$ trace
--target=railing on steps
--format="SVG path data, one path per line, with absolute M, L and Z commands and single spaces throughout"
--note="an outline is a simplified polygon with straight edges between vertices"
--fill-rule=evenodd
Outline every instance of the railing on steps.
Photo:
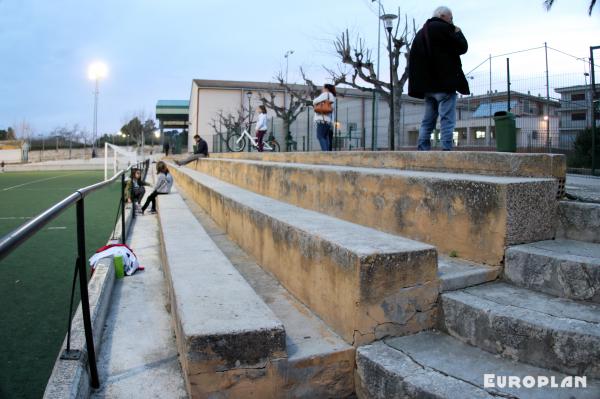
M 145 177 L 149 164 L 149 159 L 119 172 L 109 179 L 77 190 L 75 192 L 46 210 L 30 221 L 17 228 L 0 239 L 0 262 L 20 246 L 73 205 L 76 207 L 77 251 L 76 266 L 73 279 L 69 315 L 69 325 L 67 333 L 67 348 L 61 355 L 61 359 L 78 360 L 82 353 L 78 350 L 71 350 L 70 345 L 72 308 L 77 275 L 79 275 L 80 293 L 87 351 L 90 370 L 90 385 L 94 388 L 100 387 L 94 346 L 87 284 L 85 239 L 84 198 L 93 192 L 103 188 L 120 179 L 121 183 L 121 189 L 119 207 L 117 214 L 117 220 L 121 215 L 121 231 L 120 242 L 125 243 L 127 235 L 125 220 L 125 173 L 134 168 L 142 169 Z M 134 218 L 135 212 L 131 212 Z

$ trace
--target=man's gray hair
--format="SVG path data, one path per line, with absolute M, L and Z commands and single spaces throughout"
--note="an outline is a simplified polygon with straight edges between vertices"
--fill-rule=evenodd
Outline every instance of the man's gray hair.
M 437 8 L 436 8 L 434 12 L 433 13 L 433 17 L 441 18 L 442 15 L 452 15 L 452 11 L 447 7 L 445 6 L 441 6 Z

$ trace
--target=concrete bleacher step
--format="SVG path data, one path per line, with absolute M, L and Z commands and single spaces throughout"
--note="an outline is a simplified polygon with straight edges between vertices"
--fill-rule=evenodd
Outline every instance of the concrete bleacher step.
M 189 165 L 189 167 L 245 189 L 288 203 L 390 233 L 433 244 L 443 253 L 457 253 L 460 258 L 493 265 L 501 265 L 505 246 L 554 238 L 557 180 L 552 178 L 539 178 L 481 175 L 458 173 L 404 170 L 385 168 L 275 162 L 242 159 L 208 158 Z
M 564 379 L 570 380 L 570 376 L 502 358 L 466 344 L 445 334 L 435 331 L 428 331 L 409 336 L 388 339 L 358 348 L 356 378 L 357 394 L 359 398 L 380 399 L 400 398 L 479 399 L 519 398 L 524 399 L 597 399 L 600 395 L 600 382 L 587 377 L 585 388 L 562 388 L 552 387 L 552 382 L 560 386 Z M 530 376 L 534 378 L 535 387 L 530 388 L 531 380 Z M 505 379 L 512 375 L 511 385 Z M 486 385 L 485 374 L 494 375 L 489 377 Z M 539 381 L 538 376 L 548 378 Z
M 348 343 L 357 346 L 383 337 L 410 334 L 433 326 L 436 320 L 439 283 L 437 276 L 437 252 L 432 246 L 386 233 L 281 202 L 240 188 L 188 168 L 172 168 L 177 185 L 206 211 L 215 221 L 241 248 L 256 259 L 257 263 L 274 275 L 287 290 L 309 308 Z
M 596 243 L 600 243 L 600 204 L 596 203 L 590 203 L 574 201 L 560 201 L 557 214 L 558 218 L 556 238 L 568 239 Z
M 501 271 L 501 267 L 496 267 L 488 266 L 452 257 L 444 256 L 438 256 L 438 275 L 440 279 L 440 288 L 441 292 L 451 291 L 460 289 L 489 282 L 497 279 Z
M 545 241 L 510 247 L 506 251 L 504 274 L 505 279 L 516 285 L 557 296 L 579 300 L 585 300 L 600 303 L 600 244 L 572 240 L 556 239 L 558 240 Z
M 248 255 L 236 244 L 228 239 L 226 235 L 200 207 L 192 201 L 185 201 L 189 208 L 218 247 L 284 325 L 286 333 L 286 343 L 287 361 L 278 363 L 278 373 L 285 376 L 285 381 L 281 381 L 277 397 L 310 398 L 346 398 L 354 392 L 353 369 L 356 350 L 328 328 L 324 322 L 317 317 L 278 283 L 274 277 L 259 267 L 252 258 Z
M 268 375 L 274 364 L 286 357 L 284 326 L 216 246 L 189 210 L 179 195 L 175 193 L 159 197 L 159 217 L 163 255 L 177 345 L 187 390 L 190 397 L 197 398 L 209 397 L 216 394 L 242 397 L 252 394 L 262 397 L 269 397 L 273 391 L 272 379 Z
M 588 302 L 580 302 L 556 297 L 501 282 L 495 282 L 441 294 L 441 308 L 440 327 L 451 335 L 479 348 L 525 363 L 574 375 L 585 375 L 589 378 L 600 378 L 600 305 Z

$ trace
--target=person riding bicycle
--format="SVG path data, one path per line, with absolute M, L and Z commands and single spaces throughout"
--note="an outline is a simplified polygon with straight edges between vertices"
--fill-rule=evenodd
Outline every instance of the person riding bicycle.
M 267 123 L 267 111 L 265 105 L 259 105 L 257 108 L 258 115 L 258 119 L 256 129 L 257 147 L 259 152 L 263 152 L 264 144 L 263 139 L 267 131 L 268 124 Z

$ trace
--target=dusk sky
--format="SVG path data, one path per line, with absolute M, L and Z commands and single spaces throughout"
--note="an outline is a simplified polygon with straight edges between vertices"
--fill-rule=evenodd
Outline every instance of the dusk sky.
M 153 118 L 156 101 L 160 99 L 189 99 L 192 78 L 254 81 L 272 81 L 277 71 L 285 69 L 284 52 L 294 50 L 289 59 L 289 81 L 299 81 L 298 68 L 302 66 L 313 80 L 321 84 L 328 77 L 322 66 L 335 67 L 332 40 L 347 27 L 353 35 L 360 34 L 375 51 L 377 41 L 377 7 L 369 0 L 242 1 L 222 0 L 52 0 L 0 0 L 0 129 L 26 121 L 36 134 L 46 134 L 56 127 L 77 124 L 91 132 L 93 117 L 93 83 L 87 77 L 87 67 L 94 60 L 103 60 L 109 67 L 108 77 L 100 83 L 98 133 L 115 132 L 135 113 L 143 112 Z M 540 46 L 546 41 L 551 47 L 579 57 L 588 57 L 590 45 L 600 45 L 600 6 L 590 18 L 586 12 L 590 0 L 556 0 L 554 8 L 549 12 L 544 9 L 542 0 L 516 0 L 496 1 L 462 0 L 445 3 L 453 10 L 455 24 L 462 28 L 469 43 L 469 52 L 462 58 L 466 74 L 489 56 Z M 398 5 L 420 27 L 439 4 L 416 0 L 381 0 L 386 12 L 398 13 Z M 543 50 L 516 55 L 511 63 L 514 76 L 538 75 L 544 73 Z M 583 63 L 553 51 L 550 60 L 550 73 L 580 76 L 583 85 Z M 381 65 L 382 77 L 388 67 L 386 53 L 382 51 Z M 487 65 L 473 72 L 474 80 L 488 72 Z M 505 69 L 504 59 L 493 63 L 494 72 Z

